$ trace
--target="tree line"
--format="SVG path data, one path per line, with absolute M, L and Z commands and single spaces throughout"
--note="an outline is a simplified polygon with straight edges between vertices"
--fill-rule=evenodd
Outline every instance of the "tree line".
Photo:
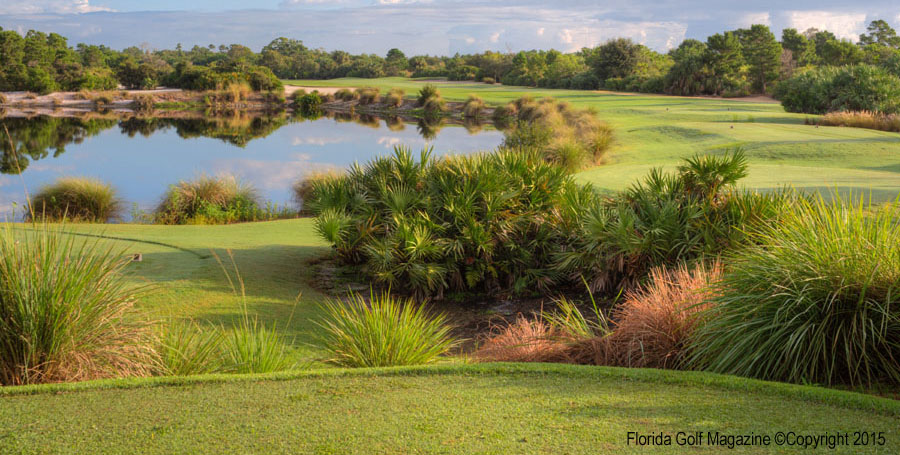
M 687 38 L 677 47 L 663 54 L 625 38 L 614 39 L 595 47 L 566 54 L 556 50 L 536 50 L 503 53 L 490 51 L 464 55 L 407 57 L 400 49 L 392 49 L 384 56 L 308 48 L 301 40 L 277 38 L 257 52 L 241 44 L 196 46 L 190 49 L 152 50 L 147 47 L 131 47 L 118 51 L 105 46 L 78 44 L 73 49 L 61 35 L 30 31 L 24 36 L 0 29 L 0 90 L 27 90 L 44 93 L 55 90 L 111 89 L 121 85 L 128 88 L 150 88 L 160 85 L 200 90 L 215 89 L 236 80 L 248 83 L 254 90 L 276 90 L 282 87 L 278 79 L 326 79 L 344 77 L 375 78 L 389 76 L 436 77 L 538 87 L 580 89 L 605 89 L 681 95 L 710 95 L 733 96 L 774 92 L 778 83 L 818 67 L 868 65 L 895 77 L 900 76 L 900 37 L 886 21 L 872 21 L 856 43 L 840 39 L 832 32 L 812 28 L 802 32 L 791 28 L 783 30 L 780 41 L 765 24 L 714 34 L 703 41 Z

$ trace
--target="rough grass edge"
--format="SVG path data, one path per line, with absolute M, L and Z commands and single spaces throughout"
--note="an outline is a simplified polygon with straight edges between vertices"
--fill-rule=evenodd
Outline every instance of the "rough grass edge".
M 229 383 L 249 381 L 280 381 L 324 377 L 382 376 L 387 377 L 457 375 L 482 375 L 491 376 L 510 375 L 537 376 L 556 375 L 567 378 L 594 379 L 608 379 L 677 385 L 712 387 L 729 391 L 758 393 L 851 409 L 876 412 L 884 415 L 900 417 L 900 401 L 856 392 L 818 387 L 758 380 L 705 372 L 538 363 L 491 363 L 379 368 L 349 368 L 283 372 L 260 374 L 216 374 L 181 377 L 155 377 L 95 380 L 75 383 L 58 383 L 4 387 L 0 388 L 0 399 L 5 397 L 70 392 Z

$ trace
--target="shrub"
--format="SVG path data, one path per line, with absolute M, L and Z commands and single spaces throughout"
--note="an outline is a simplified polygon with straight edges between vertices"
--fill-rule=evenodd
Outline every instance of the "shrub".
M 223 330 L 221 337 L 222 341 L 223 371 L 240 374 L 255 373 L 264 373 L 288 370 L 295 366 L 289 355 L 287 345 L 280 334 L 273 328 L 266 326 L 255 317 L 251 318 L 245 309 L 239 325 L 228 330 Z
M 33 195 L 26 217 L 41 217 L 51 220 L 69 219 L 74 221 L 103 222 L 120 218 L 124 206 L 112 186 L 97 179 L 80 177 L 63 177 L 50 184 L 43 186 Z
M 1 93 L 0 94 L 0 105 L 5 104 L 7 104 L 8 100 L 5 94 Z
M 153 110 L 155 103 L 153 96 L 148 94 L 144 94 L 140 95 L 136 95 L 132 97 L 132 105 L 134 106 L 134 110 L 140 112 L 148 112 Z
M 148 375 L 152 369 L 154 354 L 152 348 L 150 325 L 136 314 L 133 304 L 142 291 L 127 285 L 121 272 L 125 266 L 123 252 L 102 245 L 99 240 L 88 240 L 67 234 L 58 228 L 40 226 L 34 231 L 16 232 L 8 225 L 0 233 L 0 353 L 0 384 L 13 385 L 63 381 L 74 381 L 98 378 Z
M 575 171 L 598 163 L 612 142 L 612 131 L 610 127 L 596 118 L 595 112 L 588 110 L 574 110 L 566 103 L 558 102 L 551 98 L 545 98 L 537 101 L 529 97 L 521 97 L 503 108 L 498 108 L 494 113 L 494 123 L 505 130 L 504 146 L 515 148 L 527 147 L 541 150 L 548 160 L 561 165 L 570 171 Z
M 562 273 L 573 278 L 585 276 L 593 290 L 629 284 L 642 278 L 652 267 L 718 255 L 730 249 L 746 244 L 755 229 L 773 221 L 794 196 L 789 193 L 750 193 L 736 190 L 735 184 L 746 175 L 747 162 L 741 150 L 721 155 L 696 156 L 685 161 L 676 172 L 667 174 L 655 168 L 645 179 L 600 205 L 581 204 L 580 221 L 570 234 L 569 244 L 559 249 L 556 266 Z
M 293 184 L 294 201 L 306 211 L 308 206 L 315 205 L 312 199 L 314 195 L 314 187 L 323 185 L 327 182 L 334 181 L 342 177 L 344 173 L 334 169 L 330 169 L 322 171 L 314 171 L 307 174 L 301 179 Z
M 691 270 L 684 263 L 670 271 L 660 268 L 650 270 L 648 283 L 638 288 L 628 291 L 622 304 L 613 310 L 612 319 L 616 322 L 612 333 L 606 340 L 607 345 L 602 359 L 605 364 L 630 367 L 671 368 L 682 368 L 689 339 L 696 327 L 697 313 L 707 307 L 707 302 L 714 295 L 710 288 L 722 276 L 722 266 L 717 263 L 707 267 L 701 264 Z
M 347 88 L 343 88 L 337 91 L 336 91 L 334 95 L 336 99 L 343 101 L 352 101 L 358 99 L 359 95 L 358 93 L 351 90 Z
M 494 78 L 490 77 L 483 77 L 482 80 L 483 83 L 488 84 L 495 84 L 496 82 L 496 80 Z
M 484 101 L 479 97 L 475 95 L 470 95 L 465 103 L 463 107 L 463 116 L 467 118 L 472 118 L 476 119 L 480 117 L 485 107 Z
M 257 193 L 253 187 L 242 183 L 233 176 L 214 177 L 202 176 L 192 181 L 183 181 L 171 186 L 155 211 L 155 218 L 157 222 L 165 224 L 216 224 L 258 220 L 260 212 Z
M 776 87 L 775 96 L 780 99 L 786 111 L 814 114 L 841 111 L 870 111 L 882 114 L 900 114 L 900 77 L 892 74 L 881 68 L 869 65 L 857 65 L 841 67 L 822 67 L 806 71 L 782 82 Z
M 360 88 L 356 90 L 358 97 L 360 105 L 367 105 L 375 103 L 378 99 L 380 90 L 378 88 L 370 87 Z
M 388 106 L 393 107 L 400 107 L 403 103 L 403 101 L 405 94 L 404 90 L 399 88 L 392 88 L 387 94 L 382 97 L 382 102 Z
M 304 94 L 294 99 L 294 105 L 302 115 L 309 117 L 310 116 L 315 116 L 321 114 L 321 106 L 323 101 L 318 92 L 316 91 L 308 94 Z
M 439 98 L 440 94 L 436 86 L 432 84 L 426 84 L 419 90 L 417 100 L 417 105 L 421 107 L 425 105 L 428 100 L 434 98 Z
M 780 381 L 833 384 L 837 383 L 866 384 L 883 380 L 900 384 L 900 306 L 900 228 L 894 206 L 874 207 L 860 200 L 858 204 L 842 201 L 838 195 L 831 204 L 820 197 L 801 201 L 776 224 L 769 225 L 759 236 L 759 243 L 737 251 L 728 257 L 729 268 L 715 289 L 717 293 L 690 343 L 692 366 L 711 371 Z
M 372 293 L 368 301 L 359 294 L 350 294 L 347 302 L 329 301 L 324 304 L 326 316 L 319 324 L 323 331 L 320 340 L 322 346 L 331 356 L 329 361 L 340 365 L 354 367 L 377 367 L 426 364 L 432 362 L 455 346 L 456 342 L 451 335 L 446 317 L 441 314 L 432 316 L 411 300 L 399 300 L 386 293 L 378 294 Z
M 377 158 L 364 167 L 353 166 L 345 177 L 314 183 L 310 207 L 317 216 L 316 229 L 331 244 L 340 259 L 351 264 L 361 264 L 373 280 L 422 295 L 442 295 L 446 289 L 487 291 L 493 293 L 512 291 L 519 293 L 549 286 L 556 279 L 549 271 L 552 255 L 558 250 L 555 218 L 560 201 L 567 192 L 584 191 L 561 169 L 546 162 L 536 152 L 503 150 L 490 154 L 431 159 L 430 150 L 424 150 L 418 162 L 407 148 L 397 147 L 392 157 Z

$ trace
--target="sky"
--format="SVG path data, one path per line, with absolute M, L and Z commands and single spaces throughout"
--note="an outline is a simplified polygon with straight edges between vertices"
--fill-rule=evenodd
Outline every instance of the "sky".
M 301 40 L 307 47 L 384 55 L 391 48 L 397 47 L 409 55 L 448 55 L 493 50 L 556 49 L 567 52 L 600 44 L 615 37 L 627 37 L 661 52 L 676 47 L 685 38 L 705 39 L 710 34 L 758 23 L 769 25 L 778 36 L 783 28 L 792 27 L 802 31 L 810 27 L 829 30 L 842 38 L 856 40 L 869 22 L 881 18 L 900 30 L 900 3 L 896 0 L 841 1 L 773 0 L 742 1 L 708 0 L 617 0 L 599 1 L 569 0 L 261 0 L 247 1 L 227 0 L 1 0 L 0 5 L 0 27 L 25 32 L 30 29 L 61 33 L 74 43 L 105 44 L 118 49 L 141 44 L 157 49 L 172 48 L 180 42 L 183 46 L 242 43 L 256 50 L 280 36 Z

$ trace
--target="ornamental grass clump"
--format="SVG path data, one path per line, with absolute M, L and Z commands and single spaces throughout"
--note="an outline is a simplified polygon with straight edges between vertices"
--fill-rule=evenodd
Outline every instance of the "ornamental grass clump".
M 201 176 L 191 181 L 182 181 L 170 187 L 155 212 L 156 221 L 163 224 L 218 224 L 243 221 L 251 221 L 259 219 L 260 210 L 257 192 L 253 187 L 240 181 L 234 176 L 224 175 L 219 177 Z
M 115 189 L 109 184 L 93 178 L 77 177 L 63 177 L 50 184 L 42 186 L 32 197 L 25 217 L 33 217 L 56 221 L 66 219 L 73 221 L 96 222 L 101 223 L 121 218 L 123 207 L 122 201 L 118 197 Z
M 390 107 L 400 107 L 403 103 L 405 92 L 402 88 L 394 88 L 390 89 L 390 91 L 382 97 L 382 103 Z
M 122 273 L 127 263 L 124 253 L 94 239 L 89 240 L 63 232 L 61 228 L 37 225 L 31 230 L 19 230 L 8 225 L 0 229 L 0 385 L 15 385 L 148 375 L 154 370 L 156 357 L 151 325 L 133 306 L 143 289 L 128 285 Z
M 323 329 L 319 339 L 321 346 L 330 354 L 329 361 L 339 365 L 353 367 L 380 367 L 424 364 L 433 362 L 458 344 L 451 334 L 447 318 L 442 314 L 430 315 L 422 305 L 418 305 L 411 299 L 396 298 L 385 292 L 378 294 L 372 292 L 368 300 L 359 294 L 351 293 L 345 301 L 331 300 L 324 304 L 325 318 L 317 324 Z
M 821 196 L 801 201 L 776 224 L 771 224 L 754 239 L 756 243 L 737 251 L 727 258 L 728 269 L 714 289 L 716 294 L 691 340 L 690 366 L 699 369 L 771 380 L 805 383 L 864 385 L 882 381 L 900 385 L 900 227 L 896 205 L 876 207 L 860 199 L 859 203 L 847 202 L 836 195 L 830 203 Z

